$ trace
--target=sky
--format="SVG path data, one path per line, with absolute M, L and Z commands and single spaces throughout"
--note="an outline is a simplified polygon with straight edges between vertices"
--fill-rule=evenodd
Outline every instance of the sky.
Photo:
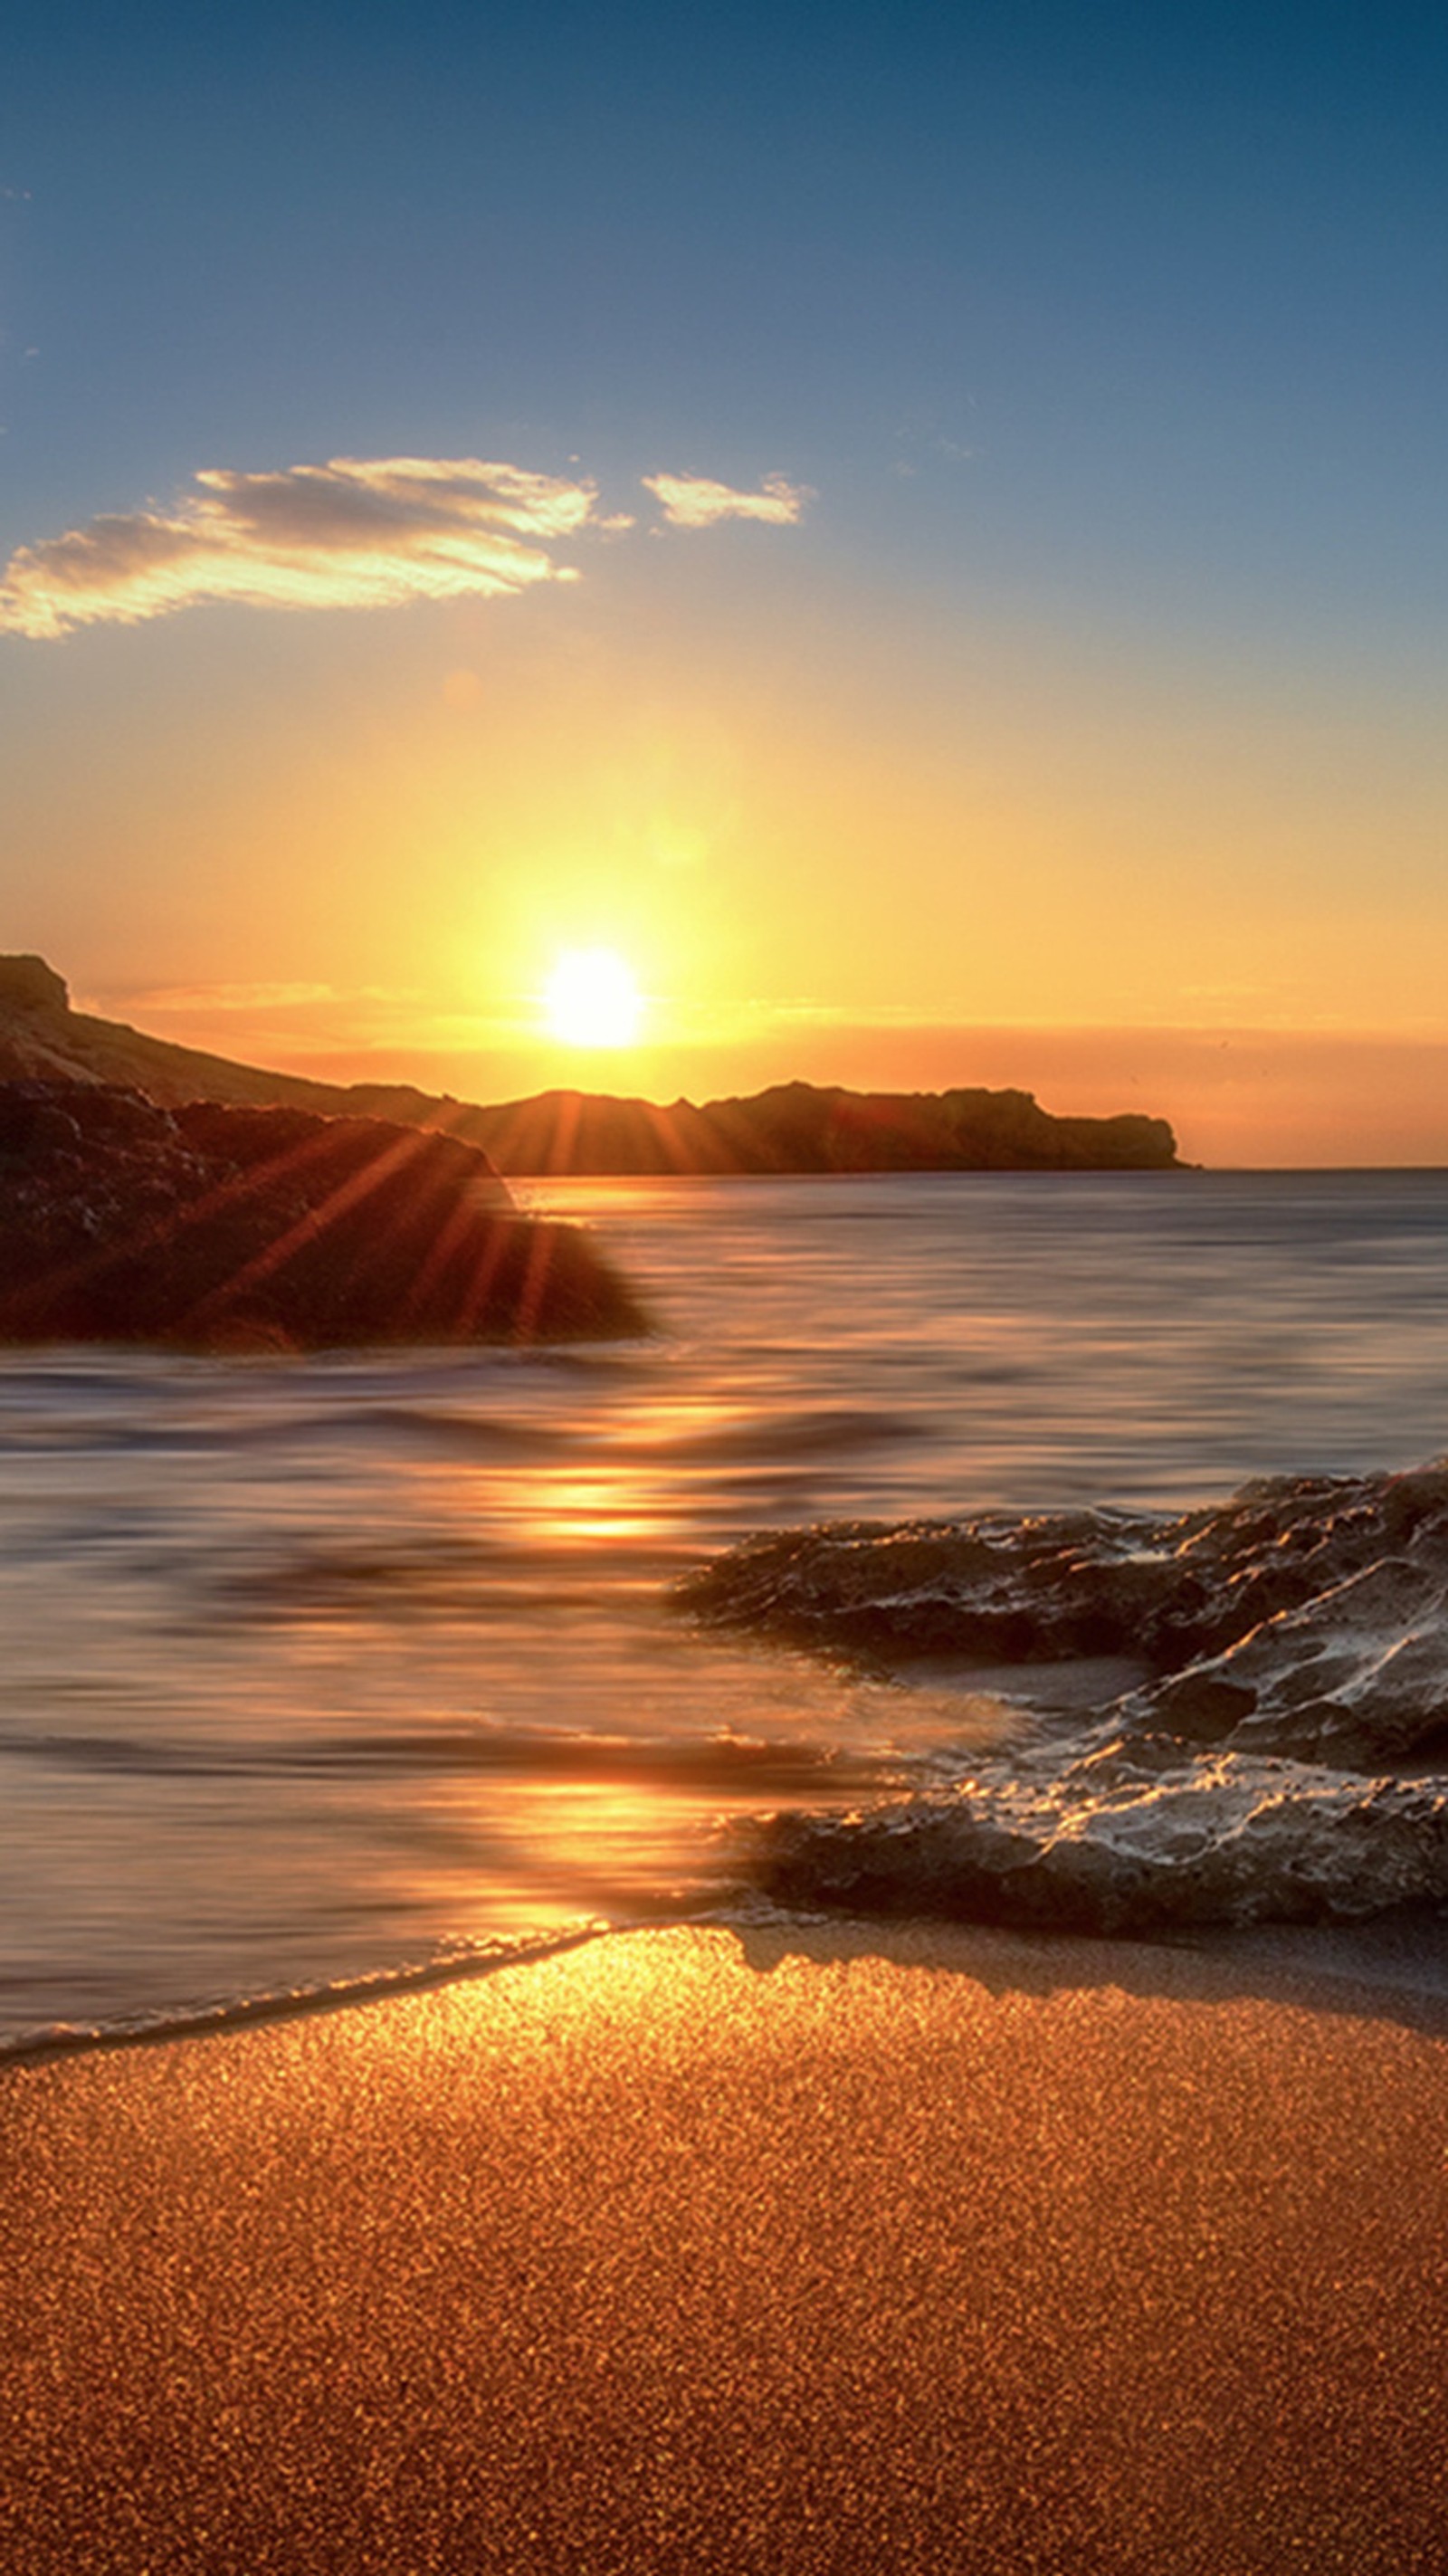
M 1169 1115 L 1185 1154 L 1210 1164 L 1448 1162 L 1448 530 L 1444 468 L 1448 381 L 1448 22 L 1437 7 L 1111 5 L 611 7 L 51 4 L 9 39 L 0 121 L 0 949 L 44 954 L 82 1006 L 227 1055 L 340 1079 L 406 1079 L 492 1101 L 556 1083 L 696 1100 L 792 1077 L 903 1089 L 1015 1082 L 1058 1111 Z M 555 1026 L 548 998 L 561 958 L 601 951 L 638 987 L 634 1030 Z

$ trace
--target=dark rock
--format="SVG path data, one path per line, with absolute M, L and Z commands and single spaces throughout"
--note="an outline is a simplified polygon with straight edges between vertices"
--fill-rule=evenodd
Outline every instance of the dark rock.
M 796 1082 L 696 1106 L 682 1099 L 670 1105 L 562 1090 L 486 1109 L 401 1085 L 337 1086 L 239 1064 L 69 1009 L 66 983 L 42 959 L 0 956 L 0 1080 L 67 1080 L 137 1089 L 159 1104 L 184 1105 L 200 1098 L 256 1106 L 289 1105 L 332 1117 L 361 1116 L 453 1134 L 486 1150 L 504 1175 L 852 1173 L 961 1170 L 1181 1170 L 1167 1122 L 1135 1114 L 1102 1119 L 1055 1117 L 1020 1090 L 957 1089 L 938 1094 L 865 1094 Z
M 886 1661 L 941 1652 L 984 1661 L 1044 1662 L 1074 1655 L 1141 1653 L 1157 1628 L 1204 1606 L 1203 1582 L 1195 1566 L 1183 1573 L 1153 1524 L 1130 1514 L 1084 1511 L 1025 1517 L 993 1515 L 967 1522 L 906 1525 L 845 1524 L 758 1537 L 689 1577 L 679 1596 L 689 1611 L 710 1625 L 757 1627 L 795 1644 L 861 1652 Z
M 1023 1091 L 953 1090 L 938 1094 L 867 1094 L 797 1082 L 697 1106 L 682 1099 L 665 1108 L 643 1100 L 557 1091 L 477 1112 L 478 1133 L 505 1174 L 695 1174 L 740 1175 L 1008 1170 L 1181 1169 L 1168 1123 L 1136 1114 L 1104 1119 L 1055 1117 Z
M 1133 1653 L 1155 1667 L 1155 1679 L 1118 1706 L 1117 1723 L 1185 1743 L 1281 1753 L 1359 1768 L 1401 1764 L 1448 1744 L 1448 1468 L 1439 1463 L 1395 1477 L 1278 1479 L 1251 1486 L 1230 1503 L 1172 1517 L 1100 1511 L 884 1528 L 859 1523 L 762 1536 L 714 1560 L 680 1587 L 680 1604 L 707 1625 L 756 1629 L 812 1650 L 894 1664 L 928 1653 L 1028 1666 L 1080 1655 Z
M 1397 1766 L 1448 1743 L 1448 1547 L 1441 1522 L 1406 1552 L 1385 1554 L 1295 1607 L 1277 1612 L 1216 1656 L 1204 1658 L 1125 1703 L 1135 1717 L 1180 1735 L 1249 1750 L 1267 1749 L 1354 1768 Z
M 68 1010 L 69 997 L 66 982 L 38 956 L 26 954 L 0 956 L 0 1008 L 26 1013 Z
M 1051 1776 L 1010 1776 L 998 1764 L 942 1792 L 847 1816 L 784 1813 L 750 1829 L 755 1877 L 768 1894 L 787 1904 L 981 1920 L 1049 1930 L 1146 1936 L 1207 1925 L 1355 1920 L 1407 1905 L 1437 1907 L 1448 1897 L 1448 1798 L 1443 1783 L 1359 1780 L 1293 1762 L 1226 1753 L 1139 1778 L 1114 1745 Z
M 486 1155 L 452 1137 L 384 1122 L 198 1102 L 163 1109 L 137 1092 L 92 1084 L 0 1084 L 0 1340 L 155 1342 L 187 1348 L 301 1349 L 374 1343 L 568 1339 L 632 1334 L 649 1328 L 636 1299 L 586 1236 L 574 1228 L 519 1218 Z
M 897 1799 L 849 1816 L 782 1814 L 752 1829 L 750 1864 L 758 1884 L 787 1903 L 964 1917 L 1050 1928 L 1148 1934 L 1196 1925 L 1351 1919 L 1406 1905 L 1441 1910 L 1448 1901 L 1448 1778 L 1427 1775 L 1448 1745 L 1448 1461 L 1396 1476 L 1281 1479 L 1252 1485 L 1229 1504 L 1171 1517 L 1095 1512 L 884 1529 L 855 1525 L 760 1538 L 726 1555 L 681 1586 L 681 1601 L 710 1624 L 754 1627 L 817 1651 L 901 1662 L 925 1651 L 1021 1663 L 1021 1697 L 1030 1705 L 1030 1664 L 1089 1651 L 1098 1639 L 1155 1663 L 1155 1678 L 1065 1725 L 1044 1709 L 1023 1740 L 924 1797 Z
M 38 956 L 0 956 L 0 1081 L 81 1084 L 139 1093 L 160 1106 L 184 1106 L 202 1100 L 257 1107 L 291 1106 L 329 1117 L 348 1116 L 381 1119 L 393 1125 L 435 1128 L 486 1149 L 478 1124 L 482 1114 L 446 1095 L 429 1095 L 409 1085 L 335 1085 L 250 1066 L 149 1036 L 123 1024 L 71 1010 L 65 981 Z

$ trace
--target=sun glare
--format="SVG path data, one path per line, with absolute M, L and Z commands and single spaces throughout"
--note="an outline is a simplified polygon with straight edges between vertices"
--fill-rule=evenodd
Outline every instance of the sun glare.
M 625 1047 L 635 1038 L 643 1017 L 643 1001 L 630 966 L 615 951 L 603 948 L 569 950 L 559 958 L 545 988 L 544 1000 L 548 1027 L 555 1037 L 574 1047 Z

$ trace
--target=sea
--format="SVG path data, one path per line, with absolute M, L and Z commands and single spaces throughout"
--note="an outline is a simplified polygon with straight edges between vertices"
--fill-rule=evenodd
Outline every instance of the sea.
M 946 1676 L 880 1673 L 700 1629 L 678 1606 L 680 1578 L 755 1531 L 1096 1505 L 1156 1511 L 1224 1499 L 1253 1477 L 1404 1468 L 1448 1448 L 1448 1171 L 1292 1173 L 1015 1174 L 554 1182 L 519 1185 L 524 1205 L 589 1227 L 644 1295 L 657 1327 L 646 1339 L 574 1346 L 206 1359 L 72 1347 L 0 1353 L 0 2050 L 76 2045 L 390 1990 L 611 1926 L 748 1904 L 748 1822 L 767 1811 L 864 1809 L 1010 1741 L 1012 1699 Z

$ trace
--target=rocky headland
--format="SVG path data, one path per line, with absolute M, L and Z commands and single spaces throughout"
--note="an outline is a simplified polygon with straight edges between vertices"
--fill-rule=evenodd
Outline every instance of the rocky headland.
M 1041 1109 L 1031 1094 L 1017 1090 L 955 1089 L 935 1094 L 875 1094 L 793 1081 L 751 1096 L 660 1106 L 640 1100 L 558 1090 L 476 1113 L 476 1132 L 505 1174 L 742 1176 L 970 1171 L 1180 1170 L 1173 1132 L 1167 1121 L 1133 1113 L 1109 1118 L 1058 1117 Z
M 796 1082 L 696 1106 L 683 1098 L 663 1107 L 641 1099 L 558 1090 L 501 1105 L 479 1106 L 404 1085 L 332 1085 L 256 1068 L 179 1046 L 70 1008 L 65 981 L 39 957 L 0 957 L 0 1078 L 102 1082 L 134 1089 L 167 1107 L 200 1098 L 237 1105 L 282 1106 L 442 1130 L 485 1151 L 503 1176 L 736 1175 L 1003 1170 L 1180 1170 L 1169 1122 L 1137 1113 L 1105 1118 L 1058 1117 L 1042 1109 L 1028 1091 L 963 1088 L 932 1094 L 869 1094 Z
M 1153 1118 L 1055 1119 L 1021 1091 L 878 1097 L 795 1084 L 698 1108 L 559 1092 L 489 1109 L 403 1086 L 321 1084 L 190 1050 L 71 1008 L 66 983 L 41 957 L 0 957 L 0 1336 L 12 1342 L 72 1339 L 165 1343 L 194 1348 L 311 1348 L 363 1343 L 566 1338 L 628 1334 L 648 1327 L 638 1301 L 585 1235 L 515 1213 L 502 1175 L 796 1173 L 955 1170 L 1179 1169 L 1170 1127 Z
M 0 954 L 0 1081 L 33 1080 L 107 1085 L 140 1092 L 157 1105 L 176 1107 L 200 1099 L 237 1106 L 296 1108 L 324 1116 L 373 1117 L 398 1125 L 438 1128 L 486 1151 L 474 1111 L 446 1095 L 430 1095 L 408 1085 L 336 1085 L 258 1068 L 150 1036 L 131 1027 L 72 1009 L 65 979 L 38 956 Z

